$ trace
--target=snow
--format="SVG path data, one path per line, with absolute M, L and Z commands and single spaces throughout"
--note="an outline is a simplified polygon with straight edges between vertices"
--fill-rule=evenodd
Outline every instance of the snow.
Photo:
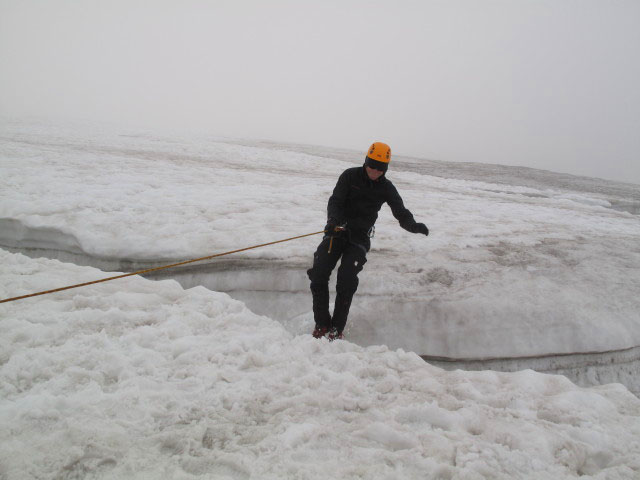
M 312 315 L 306 275 L 319 235 L 155 275 L 156 281 L 133 277 L 0 305 L 0 480 L 30 478 L 300 478 L 559 479 L 563 478 L 640 479 L 640 400 L 618 383 L 582 389 L 564 377 L 531 371 L 545 364 L 589 385 L 620 381 L 640 393 L 640 223 L 640 186 L 487 165 L 457 165 L 395 156 L 389 174 L 415 217 L 430 226 L 430 237 L 408 234 L 383 207 L 346 331 L 347 342 L 311 339 Z M 45 258 L 55 257 L 108 270 L 134 269 L 193 258 L 322 230 L 328 197 L 340 172 L 361 162 L 358 152 L 187 134 L 125 131 L 93 125 L 61 125 L 0 119 L 0 248 L 0 299 L 111 276 L 110 272 Z M 507 360 L 518 366 L 518 373 L 446 371 L 422 360 L 419 355 L 473 362 L 499 369 Z
M 376 235 L 346 329 L 349 339 L 361 345 L 383 344 L 435 357 L 485 359 L 616 351 L 640 346 L 640 224 L 636 215 L 612 207 L 626 204 L 634 212 L 640 204 L 640 186 L 577 178 L 575 190 L 543 187 L 558 181 L 554 174 L 517 168 L 508 185 L 490 167 L 477 166 L 481 180 L 458 178 L 456 168 L 395 157 L 389 174 L 415 218 L 431 227 L 429 238 L 402 231 L 386 206 L 381 212 Z M 112 269 L 134 268 L 194 258 L 322 230 L 325 222 L 327 200 L 341 171 L 361 163 L 357 153 L 310 147 L 244 142 L 207 136 L 134 132 L 94 126 L 64 126 L 4 121 L 0 146 L 0 246 Z M 307 274 L 319 236 L 238 254 L 232 261 L 169 273 L 187 287 L 199 285 L 232 294 L 256 312 L 278 319 L 294 335 L 306 333 L 312 326 Z M 443 175 L 452 171 L 451 178 L 430 175 L 431 169 Z
M 153 281 L 135 276 L 0 306 L 0 477 L 8 480 L 28 478 L 136 478 L 323 479 L 329 478 L 556 479 L 568 478 L 631 479 L 640 476 L 640 401 L 619 384 L 581 389 L 565 378 L 526 370 L 516 373 L 445 371 L 426 363 L 415 354 L 382 346 L 363 347 L 347 341 L 317 341 L 309 335 L 292 336 L 279 322 L 255 314 L 225 294 L 198 287 L 185 290 L 175 280 Z M 96 269 L 0 251 L 0 298 L 67 283 L 101 278 L 107 274 Z

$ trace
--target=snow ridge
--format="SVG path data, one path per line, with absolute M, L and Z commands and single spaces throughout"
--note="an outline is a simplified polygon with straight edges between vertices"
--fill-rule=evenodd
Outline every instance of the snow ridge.
M 278 318 L 291 334 L 304 334 L 312 330 L 313 322 L 308 310 L 309 297 L 304 264 L 288 265 L 275 260 L 265 261 L 232 258 L 147 274 L 148 279 L 175 279 L 185 288 L 204 286 L 211 290 L 224 292 L 243 302 L 254 312 L 274 318 Z M 507 372 L 531 369 L 539 372 L 564 375 L 580 386 L 591 386 L 612 383 L 621 383 L 636 395 L 640 395 L 640 346 L 597 352 L 570 352 L 523 356 L 512 355 L 492 358 L 447 357 L 425 354 L 421 351 L 416 352 L 425 360 L 446 370 L 493 370 Z M 16 248 L 7 250 L 25 253 L 32 257 L 55 258 L 114 271 L 132 271 L 156 267 L 166 262 L 135 261 L 122 259 L 100 259 L 81 253 L 72 253 L 66 250 L 48 248 L 48 243 L 39 244 L 32 241 L 29 248 Z M 366 331 L 363 335 L 361 318 L 372 314 L 363 312 L 363 303 L 360 297 L 358 310 L 354 314 L 348 331 L 350 338 L 356 338 L 361 345 L 376 345 L 378 338 L 366 339 Z M 395 317 L 400 322 L 403 315 L 401 310 Z M 7 222 L 3 225 L 13 226 L 16 222 Z M 30 238 L 35 236 L 26 234 L 22 237 Z M 30 230 L 23 226 L 20 231 Z M 378 299 L 384 295 L 377 293 Z
M 618 384 L 582 390 L 563 377 L 524 371 L 516 373 L 445 371 L 428 364 L 414 354 L 379 346 L 364 348 L 342 340 L 332 343 L 289 334 L 278 322 L 252 313 L 241 303 L 201 287 L 184 290 L 174 281 L 153 282 L 136 276 L 121 280 L 0 306 L 0 424 L 0 474 L 8 480 L 27 478 L 190 478 L 201 476 L 239 479 L 427 478 L 563 479 L 585 474 L 589 478 L 637 478 L 640 468 L 640 401 Z M 2 296 L 24 293 L 74 277 L 84 282 L 101 274 L 94 269 L 0 251 Z

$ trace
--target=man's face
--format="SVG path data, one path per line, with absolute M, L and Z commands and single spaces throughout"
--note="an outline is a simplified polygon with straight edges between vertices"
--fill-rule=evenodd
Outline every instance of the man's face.
M 382 176 L 384 172 L 380 170 L 374 169 L 366 165 L 365 169 L 368 176 L 372 181 L 376 181 L 378 178 Z

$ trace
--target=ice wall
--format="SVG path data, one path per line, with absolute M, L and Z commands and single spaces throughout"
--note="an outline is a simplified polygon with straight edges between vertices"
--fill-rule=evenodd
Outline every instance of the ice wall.
M 559 353 L 547 352 L 536 355 L 519 356 L 508 348 L 501 349 L 480 347 L 466 353 L 462 346 L 467 340 L 451 333 L 451 328 L 440 329 L 442 322 L 451 321 L 455 313 L 437 302 L 429 301 L 385 295 L 365 279 L 354 301 L 346 332 L 349 340 L 363 346 L 384 344 L 393 349 L 400 348 L 413 351 L 429 362 L 448 370 L 490 370 L 510 372 L 530 369 L 541 372 L 564 375 L 579 386 L 591 386 L 619 382 L 640 397 L 640 347 L 634 347 L 597 351 L 586 349 Z M 277 320 L 294 335 L 309 333 L 314 328 L 306 270 L 309 266 L 302 263 L 242 258 L 230 256 L 210 261 L 147 274 L 148 279 L 175 279 L 185 288 L 203 286 L 211 290 L 223 292 L 244 303 L 254 312 Z M 7 250 L 23 253 L 34 258 L 42 256 L 100 268 L 107 271 L 133 271 L 155 267 L 168 262 L 139 261 L 113 258 L 96 258 L 81 252 L 73 241 L 63 234 L 45 230 L 30 231 L 18 222 L 0 220 L 4 238 L 15 238 L 15 242 Z M 445 272 L 433 281 L 448 282 Z M 335 274 L 332 283 L 332 299 L 335 288 Z M 513 333 L 507 330 L 503 335 L 507 338 Z M 21 240 L 28 246 L 20 247 Z
M 612 383 L 622 383 L 635 394 L 640 396 L 640 347 L 624 348 L 616 350 L 592 352 L 580 351 L 558 354 L 531 355 L 522 357 L 515 355 L 501 356 L 499 351 L 493 354 L 489 351 L 475 357 L 459 355 L 454 344 L 458 339 L 454 336 L 433 334 L 432 344 L 437 344 L 444 355 L 437 355 L 411 348 L 411 333 L 403 326 L 415 324 L 415 312 L 422 308 L 419 302 L 405 302 L 401 299 L 379 295 L 373 296 L 360 293 L 355 297 L 346 333 L 349 340 L 363 346 L 383 344 L 393 348 L 401 348 L 414 351 L 427 361 L 447 370 L 489 370 L 511 372 L 530 369 L 541 372 L 564 375 L 579 386 L 591 386 Z M 216 291 L 223 291 L 246 304 L 252 311 L 278 320 L 293 334 L 309 333 L 313 328 L 313 321 L 308 283 L 303 266 L 279 265 L 275 267 L 266 262 L 254 269 L 241 268 L 241 262 L 230 261 L 223 265 L 195 266 L 183 271 L 174 272 L 168 271 L 150 275 L 150 278 L 174 278 L 185 288 L 201 285 Z M 423 335 L 427 337 L 431 318 L 422 318 L 424 329 Z M 379 329 L 381 316 L 388 318 L 388 324 Z

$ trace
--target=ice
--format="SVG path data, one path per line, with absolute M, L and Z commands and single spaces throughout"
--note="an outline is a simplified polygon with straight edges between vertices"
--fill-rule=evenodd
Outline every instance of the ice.
M 156 282 L 133 277 L 0 306 L 0 478 L 466 478 L 637 478 L 640 471 L 640 406 L 636 397 L 618 383 L 583 390 L 563 376 L 538 374 L 530 369 L 558 372 L 585 386 L 621 382 L 640 393 L 640 311 L 637 294 L 640 289 L 640 186 L 492 165 L 451 164 L 395 156 L 389 174 L 414 215 L 432 229 L 428 239 L 402 231 L 385 206 L 352 309 L 345 342 L 314 341 L 308 334 L 313 325 L 306 273 L 319 237 L 305 238 L 155 275 Z M 120 131 L 113 127 L 51 125 L 2 119 L 0 134 L 0 246 L 35 258 L 0 252 L 0 299 L 111 276 L 108 272 L 38 257 L 56 258 L 115 271 L 141 269 L 320 230 L 324 224 L 326 201 L 340 172 L 361 162 L 360 152 L 172 133 Z M 516 373 L 446 371 L 436 366 L 520 371 Z
M 524 371 L 516 373 L 445 371 L 428 364 L 413 353 L 380 346 L 363 347 L 346 341 L 317 341 L 309 335 L 292 336 L 278 321 L 255 314 L 228 295 L 198 287 L 185 290 L 176 282 L 130 277 L 79 289 L 0 305 L 0 425 L 0 474 L 8 480 L 28 478 L 302 478 L 314 479 L 337 478 L 504 478 L 569 479 L 583 474 L 596 478 L 635 479 L 640 471 L 640 401 L 619 384 L 581 389 L 563 377 Z M 106 275 L 97 269 L 0 251 L 0 295 L 23 293 L 72 278 L 81 281 Z
M 433 233 L 427 238 L 403 231 L 384 206 L 347 327 L 347 338 L 363 346 L 382 344 L 411 351 L 435 360 L 458 361 L 462 368 L 479 361 L 496 369 L 537 368 L 564 373 L 584 385 L 620 380 L 638 393 L 640 326 L 637 293 L 640 289 L 640 226 L 636 212 L 640 203 L 640 186 L 495 165 L 450 164 L 395 156 L 389 174 L 417 219 L 426 223 Z M 325 220 L 326 201 L 340 172 L 359 163 L 360 153 L 319 147 L 243 141 L 189 134 L 121 131 L 114 127 L 41 124 L 6 120 L 2 124 L 0 148 L 0 246 L 36 257 L 45 256 L 116 271 L 130 271 L 249 246 L 320 230 Z M 156 274 L 154 278 L 175 278 L 185 287 L 201 286 L 231 294 L 257 313 L 276 318 L 293 336 L 308 332 L 313 324 L 306 272 L 320 237 L 310 237 Z M 61 279 L 62 286 L 76 280 Z M 523 366 L 521 359 L 535 359 Z

